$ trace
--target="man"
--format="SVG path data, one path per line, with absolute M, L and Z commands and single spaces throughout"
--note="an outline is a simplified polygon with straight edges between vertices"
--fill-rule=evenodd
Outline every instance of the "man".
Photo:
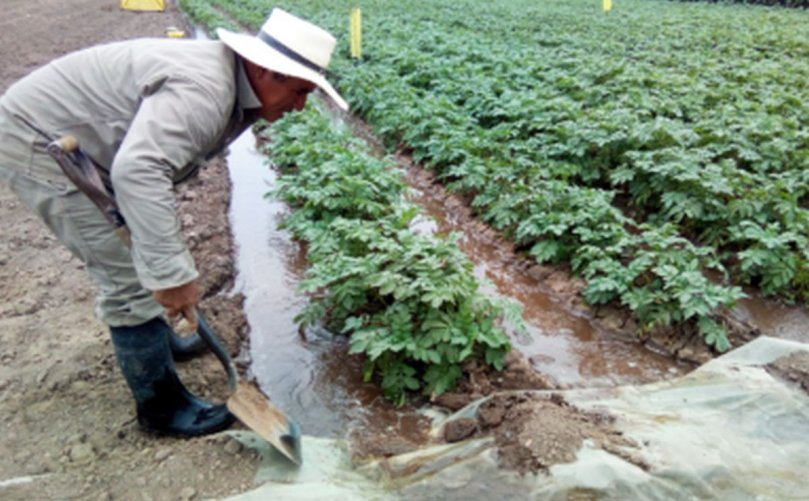
M 199 347 L 199 336 L 191 339 L 178 337 L 164 320 L 181 315 L 196 327 L 196 305 L 199 299 L 198 273 L 179 230 L 172 187 L 193 173 L 201 162 L 215 155 L 260 117 L 270 122 L 304 106 L 309 93 L 319 87 L 344 110 L 348 106 L 324 77 L 336 41 L 329 33 L 282 10 L 274 9 L 256 37 L 218 30 L 220 41 L 142 39 L 98 46 L 59 58 L 16 83 L 0 99 L 0 177 L 31 210 L 35 211 L 66 246 L 86 264 L 86 268 L 99 287 L 96 312 L 109 325 L 118 363 L 136 401 L 138 421 L 143 428 L 172 435 L 193 436 L 215 432 L 229 426 L 235 419 L 223 405 L 213 405 L 189 393 L 176 376 L 172 357 L 193 354 Z M 113 227 L 91 201 L 68 180 L 44 148 L 52 140 L 67 135 L 77 138 L 81 149 L 92 159 L 107 189 L 111 191 L 131 233 L 131 250 L 119 239 Z

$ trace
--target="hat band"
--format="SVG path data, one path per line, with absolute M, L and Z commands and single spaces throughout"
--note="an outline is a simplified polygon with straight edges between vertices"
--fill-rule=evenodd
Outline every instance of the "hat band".
M 327 71 L 326 69 L 312 62 L 279 41 L 275 38 L 263 31 L 258 34 L 258 38 L 274 49 L 291 59 L 324 76 L 326 75 Z

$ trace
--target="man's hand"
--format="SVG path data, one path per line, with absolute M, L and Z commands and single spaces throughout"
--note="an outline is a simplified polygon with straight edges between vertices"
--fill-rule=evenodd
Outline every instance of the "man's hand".
M 188 324 L 190 332 L 196 332 L 198 325 L 196 311 L 196 306 L 199 300 L 200 295 L 197 281 L 194 280 L 183 285 L 177 287 L 155 291 L 153 294 L 156 301 L 166 309 L 169 320 L 174 324 L 178 316 L 185 319 Z

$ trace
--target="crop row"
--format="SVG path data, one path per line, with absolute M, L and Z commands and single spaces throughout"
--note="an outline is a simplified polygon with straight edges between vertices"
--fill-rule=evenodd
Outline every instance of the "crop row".
M 716 308 L 730 305 L 742 295 L 739 288 L 706 280 L 706 271 L 739 284 L 750 283 L 786 298 L 809 297 L 809 123 L 809 59 L 807 15 L 744 7 L 626 1 L 608 16 L 588 2 L 543 3 L 512 1 L 439 3 L 422 1 L 400 6 L 390 0 L 364 1 L 364 60 L 358 64 L 349 60 L 345 42 L 334 65 L 337 78 L 353 109 L 369 121 L 390 147 L 407 147 L 418 161 L 438 172 L 447 185 L 468 195 L 480 217 L 510 236 L 539 261 L 566 263 L 588 280 L 584 295 L 591 303 L 620 302 L 634 311 L 642 330 L 694 322 L 710 344 L 724 350 L 728 345 L 721 326 L 715 322 Z M 341 33 L 347 28 L 348 2 L 303 1 L 287 7 Z M 228 13 L 246 25 L 257 27 L 269 6 L 261 0 L 229 1 Z
M 402 403 L 407 391 L 421 390 L 427 393 L 440 393 L 454 386 L 465 360 L 477 358 L 501 370 L 505 353 L 511 345 L 500 323 L 504 318 L 520 329 L 520 309 L 513 303 L 480 294 L 471 263 L 455 244 L 455 236 L 444 237 L 413 232 L 409 226 L 419 211 L 404 200 L 406 184 L 392 162 L 375 158 L 366 152 L 367 145 L 353 138 L 348 129 L 336 127 L 325 113 L 310 105 L 304 113 L 292 114 L 265 131 L 267 150 L 281 174 L 272 196 L 286 202 L 294 211 L 282 223 L 296 238 L 307 242 L 308 269 L 300 288 L 310 295 L 310 302 L 297 319 L 304 326 L 327 321 L 327 327 L 335 332 L 350 333 L 350 352 L 366 354 L 366 380 L 378 375 L 386 398 Z
M 593 303 L 618 300 L 634 312 L 643 330 L 687 321 L 697 323 L 710 345 L 728 347 L 710 313 L 742 296 L 738 288 L 716 285 L 703 278 L 710 268 L 740 284 L 754 283 L 766 294 L 809 299 L 809 112 L 807 48 L 800 34 L 809 35 L 804 22 L 760 9 L 674 5 L 661 14 L 658 4 L 631 3 L 632 12 L 613 17 L 581 11 L 584 4 L 531 6 L 502 2 L 479 8 L 489 11 L 473 17 L 463 15 L 467 10 L 420 6 L 415 30 L 389 2 L 379 2 L 373 30 L 379 35 L 365 62 L 339 69 L 351 103 L 392 145 L 412 148 L 414 157 L 440 173 L 449 186 L 470 195 L 482 218 L 513 237 L 540 261 L 567 262 L 589 281 L 584 296 Z
M 758 5 L 775 6 L 791 8 L 800 8 L 809 9 L 809 0 L 730 0 L 731 2 L 754 5 Z M 706 1 L 715 3 L 720 0 L 678 0 L 681 1 L 687 2 L 696 1 Z
M 179 0 L 179 4 L 184 13 L 192 19 L 198 25 L 210 28 L 219 27 L 239 32 L 240 27 L 235 23 L 228 16 L 223 14 L 218 8 L 214 7 L 210 1 L 206 0 Z

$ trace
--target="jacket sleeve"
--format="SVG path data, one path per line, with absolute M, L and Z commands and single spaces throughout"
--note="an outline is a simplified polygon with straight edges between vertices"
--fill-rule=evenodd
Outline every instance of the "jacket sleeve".
M 178 220 L 172 179 L 177 172 L 200 155 L 208 145 L 212 144 L 225 127 L 225 110 L 219 98 L 192 81 L 174 77 L 163 82 L 152 92 L 143 98 L 111 165 L 111 180 L 116 200 L 130 230 L 132 238 L 132 256 L 137 275 L 143 286 L 149 290 L 160 290 L 185 284 L 199 277 L 193 259 L 182 237 Z

